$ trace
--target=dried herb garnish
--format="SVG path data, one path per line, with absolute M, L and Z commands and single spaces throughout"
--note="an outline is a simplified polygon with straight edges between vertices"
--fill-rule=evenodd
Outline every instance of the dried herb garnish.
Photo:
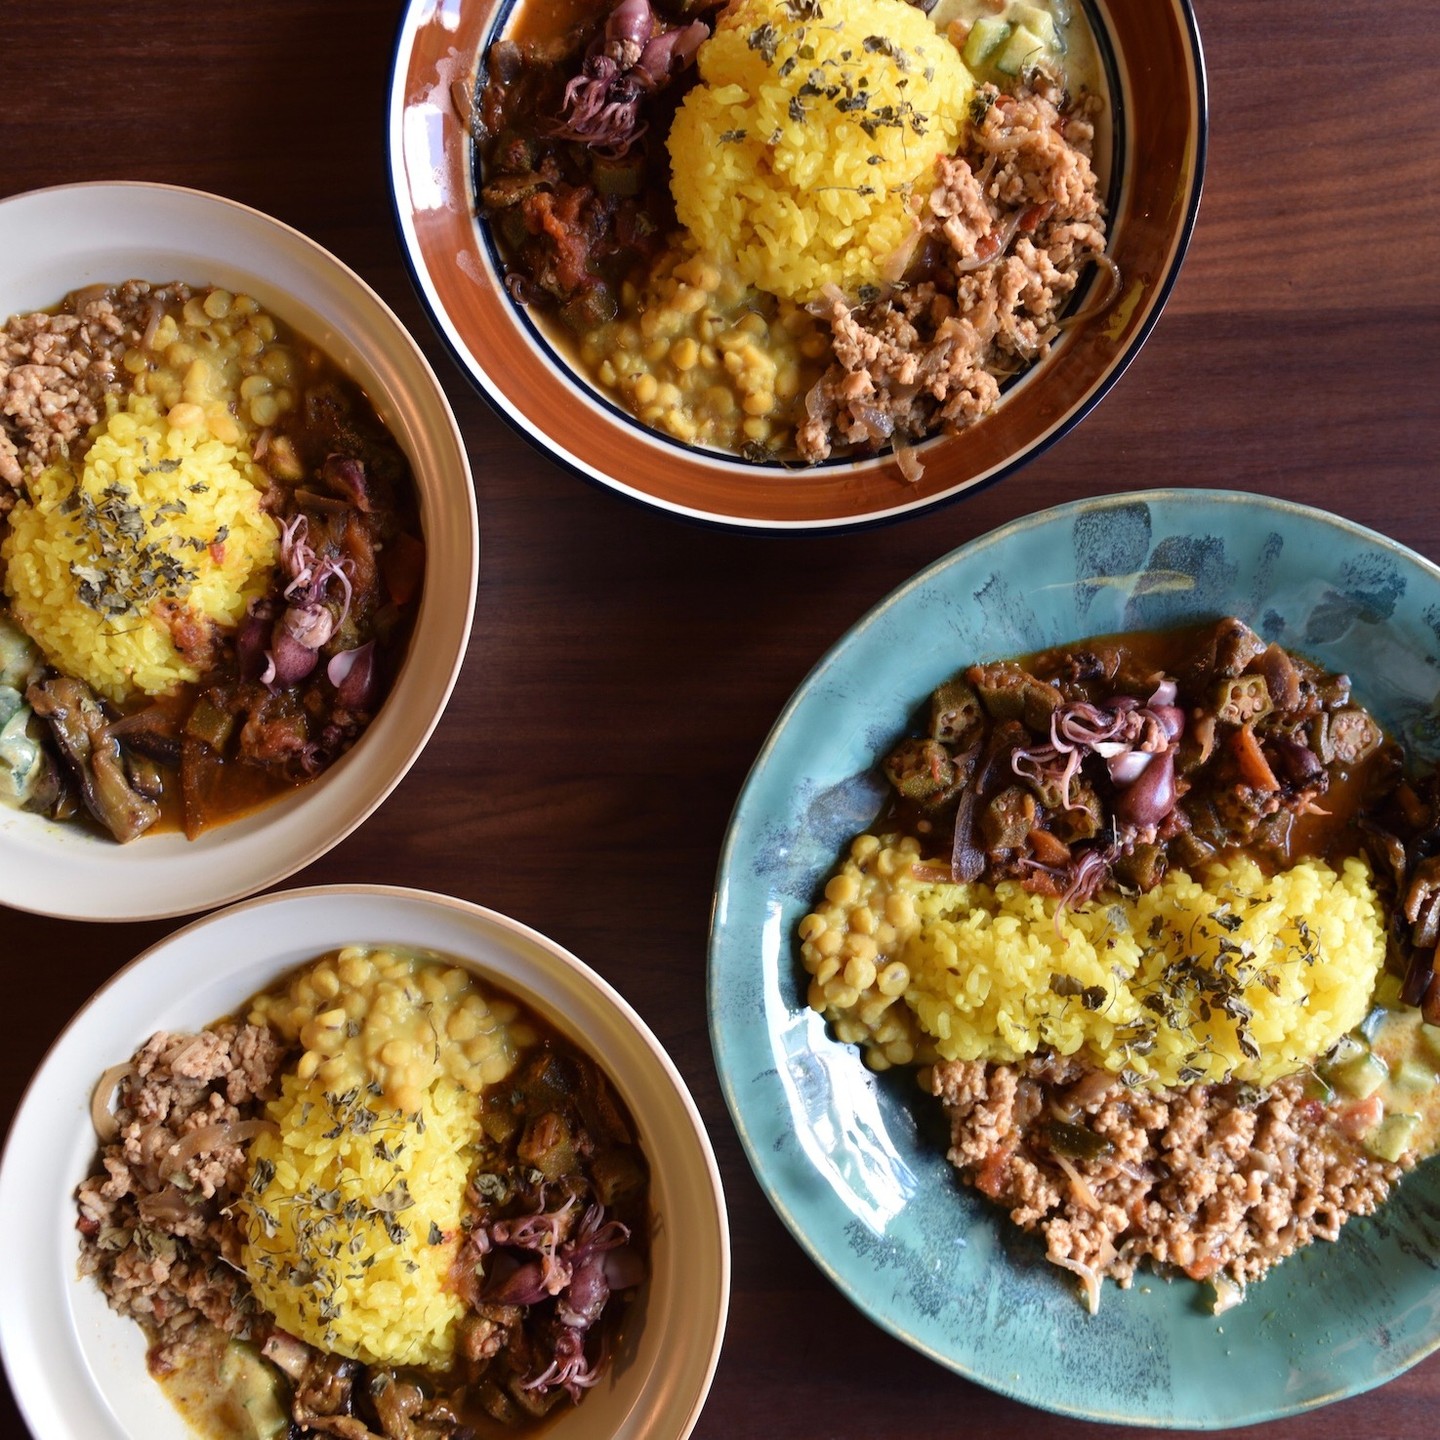
M 158 542 L 147 535 L 167 517 L 187 513 L 183 500 L 175 499 L 158 506 L 147 516 L 132 491 L 117 483 L 110 483 L 97 498 L 77 486 L 60 504 L 61 514 L 75 517 L 90 560 L 70 562 L 79 602 L 98 613 L 112 618 L 142 611 L 159 599 L 183 600 L 198 579 L 198 572 L 173 554 L 167 537 Z M 195 547 L 193 539 L 183 541 L 192 548 L 204 549 L 206 541 Z
M 423 1117 L 375 1108 L 371 1103 L 384 1093 L 373 1081 L 342 1092 L 321 1092 L 326 1115 L 333 1123 L 325 1138 L 336 1138 L 343 1133 L 378 1137 L 371 1148 L 377 1159 L 391 1168 L 380 1175 L 379 1187 L 363 1186 L 354 1172 L 346 1172 L 336 1185 L 326 1188 L 314 1182 L 296 1194 L 279 1197 L 270 1211 L 257 1200 L 274 1177 L 274 1166 L 263 1160 L 255 1161 L 248 1189 L 257 1198 L 249 1201 L 251 1261 L 274 1282 L 278 1278 L 296 1292 L 299 1314 L 324 1324 L 326 1344 L 335 1343 L 333 1323 L 343 1312 L 340 1282 L 359 1278 L 377 1259 L 376 1253 L 361 1256 L 368 1245 L 366 1228 L 381 1230 L 392 1245 L 402 1245 L 412 1236 L 407 1214 L 416 1204 L 398 1162 L 404 1150 L 406 1127 L 423 1130 Z M 278 1236 L 282 1218 L 288 1219 L 295 1245 L 267 1251 L 261 1242 Z M 444 1243 L 444 1232 L 431 1219 L 425 1235 L 430 1246 Z M 295 1252 L 309 1258 L 292 1264 Z M 413 1260 L 405 1260 L 406 1269 L 418 1269 Z

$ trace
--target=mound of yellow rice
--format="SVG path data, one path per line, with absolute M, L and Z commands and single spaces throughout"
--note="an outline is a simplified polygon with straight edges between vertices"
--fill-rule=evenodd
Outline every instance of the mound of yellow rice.
M 478 1132 L 478 1101 L 449 1079 L 427 1088 L 417 1115 L 386 1108 L 366 1086 L 337 1095 L 289 1074 L 266 1116 L 278 1124 L 279 1135 L 261 1134 L 250 1147 L 251 1181 L 240 1210 L 246 1238 L 243 1262 L 256 1297 L 283 1328 L 315 1346 L 372 1364 L 447 1367 L 454 1355 L 454 1327 L 465 1307 L 446 1282 L 458 1250 L 468 1151 Z
M 901 951 L 911 979 L 904 998 L 945 1059 L 1011 1062 L 1045 1049 L 1083 1057 L 1136 1083 L 1169 1085 L 1236 1079 L 1262 1085 L 1304 1067 L 1363 1019 L 1385 955 L 1383 914 L 1365 861 L 1351 857 L 1338 872 L 1322 862 L 1306 860 L 1270 878 L 1248 859 L 1214 865 L 1201 880 L 1173 871 L 1155 889 L 1133 901 L 1097 903 L 1054 919 L 1056 905 L 1006 881 L 995 887 L 928 884 L 914 894 L 919 925 Z
M 803 5 L 791 0 L 740 0 L 726 10 L 696 58 L 700 76 L 675 117 L 668 140 L 676 212 L 701 252 L 736 267 L 745 282 L 785 298 L 808 302 L 829 282 L 851 292 L 881 279 L 883 262 L 911 238 L 916 226 L 914 210 L 937 158 L 956 149 L 974 84 L 957 51 L 920 11 L 903 0 L 833 0 Z
M 111 412 L 78 468 L 56 464 L 37 478 L 11 512 L 4 546 L 5 584 L 16 618 L 60 671 L 85 680 L 98 692 L 118 702 L 136 693 L 163 694 L 199 676 L 179 652 L 157 606 L 173 603 L 225 628 L 237 625 L 251 599 L 264 591 L 278 552 L 278 527 L 260 507 L 265 479 L 245 451 L 215 439 L 204 429 L 172 428 L 147 396 L 131 395 L 125 408 Z

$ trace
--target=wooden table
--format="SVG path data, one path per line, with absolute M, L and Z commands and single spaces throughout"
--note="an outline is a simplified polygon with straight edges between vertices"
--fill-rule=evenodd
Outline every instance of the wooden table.
M 868 534 L 756 539 L 679 524 L 617 500 L 561 472 L 499 421 L 443 351 L 411 289 L 391 222 L 382 141 L 383 93 L 402 0 L 149 0 L 113 7 L 82 0 L 11 0 L 0 6 L 0 195 L 93 178 L 164 181 L 217 192 L 269 212 L 314 237 L 367 279 L 412 328 L 446 385 L 472 456 L 483 538 L 481 585 L 471 650 L 446 717 L 407 780 L 365 827 L 289 883 L 386 882 L 445 890 L 518 917 L 582 956 L 626 993 L 674 1056 L 706 1118 L 728 1190 L 735 1278 L 726 1350 L 696 1436 L 776 1440 L 957 1434 L 1078 1440 L 1137 1432 L 1046 1417 L 966 1383 L 879 1331 L 848 1305 L 795 1245 L 753 1179 L 720 1096 L 709 1047 L 704 998 L 706 938 L 714 868 L 732 802 L 772 721 L 817 657 L 874 602 L 935 557 L 1027 511 L 1090 494 L 1167 484 L 1245 489 L 1325 506 L 1440 560 L 1438 354 L 1440 350 L 1440 10 L 1429 0 L 1318 7 L 1310 0 L 1195 0 L 1212 87 L 1209 167 L 1197 233 L 1165 316 L 1126 376 L 1075 432 L 1018 476 L 936 514 Z M 47 1045 L 98 983 L 173 925 L 85 925 L 0 911 L 7 998 L 0 1013 L 0 1110 L 7 1122 Z M 1434 1435 L 1440 1399 L 1440 1355 L 1376 1392 L 1263 1428 L 1275 1440 L 1393 1440 Z M 0 1399 L 0 1434 L 26 1435 L 7 1388 Z

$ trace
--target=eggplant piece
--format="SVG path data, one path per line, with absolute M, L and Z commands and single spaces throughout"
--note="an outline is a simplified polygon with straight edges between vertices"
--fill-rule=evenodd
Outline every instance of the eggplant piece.
M 86 810 L 121 843 L 128 843 L 150 828 L 161 817 L 158 804 L 133 790 L 127 780 L 118 742 L 109 732 L 109 719 L 93 692 L 79 680 L 63 676 L 30 686 L 26 696 L 37 715 L 48 723 L 60 752 L 76 782 Z
M 1271 644 L 1256 662 L 1256 670 L 1264 677 L 1269 695 L 1276 709 L 1285 714 L 1291 714 L 1300 708 L 1302 699 L 1301 675 L 1287 652 L 1279 645 Z
M 1266 643 L 1244 622 L 1233 616 L 1219 622 L 1211 636 L 1207 659 L 1207 667 L 1213 675 L 1224 678 L 1238 676 L 1267 649 Z
M 1045 1129 L 1052 1153 L 1083 1162 L 1091 1162 L 1112 1154 L 1114 1150 L 1114 1143 L 1083 1125 L 1070 1123 L 1052 1118 Z
M 110 736 L 119 741 L 124 751 L 131 756 L 141 756 L 158 764 L 173 769 L 179 765 L 181 756 L 181 741 L 176 727 L 177 721 L 160 706 L 153 706 L 113 722 L 109 727 Z

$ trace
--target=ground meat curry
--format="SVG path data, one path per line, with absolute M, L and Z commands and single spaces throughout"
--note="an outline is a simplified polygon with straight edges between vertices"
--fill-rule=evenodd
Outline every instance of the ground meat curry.
M 950 1158 L 966 1181 L 1043 1239 L 1049 1260 L 1077 1275 L 1093 1309 L 1105 1276 L 1127 1286 L 1144 1263 L 1212 1283 L 1222 1309 L 1287 1254 L 1379 1205 L 1405 1170 L 1440 1148 L 1440 981 L 1434 971 L 1440 891 L 1440 783 L 1407 767 L 1403 753 L 1338 676 L 1227 618 L 1185 631 L 1084 641 L 1021 659 L 975 662 L 934 692 L 919 734 L 899 742 L 882 762 L 892 797 L 799 928 L 811 1004 L 878 1069 L 912 1065 L 950 1118 Z
M 518 7 L 513 25 L 484 56 L 478 92 L 457 97 L 476 139 L 479 205 L 503 256 L 507 288 L 572 362 L 642 422 L 676 440 L 768 463 L 809 463 L 892 448 L 906 480 L 919 478 L 915 441 L 974 423 L 997 405 L 1005 382 L 1048 354 L 1066 328 L 1102 311 L 1118 294 L 1118 273 L 1108 257 L 1097 151 L 1106 111 L 1095 47 L 1082 16 L 1067 4 L 870 1 L 829 15 L 817 0 L 625 0 L 613 6 L 557 0 Z M 836 221 L 825 203 L 841 193 L 896 207 L 895 224 L 872 244 L 869 213 Z M 886 143 L 897 134 L 898 154 L 924 149 L 941 130 L 958 138 L 930 166 L 890 174 Z M 774 115 L 747 113 L 776 86 L 795 90 Z M 751 273 L 757 248 L 779 258 L 763 279 Z M 777 175 L 815 175 L 772 196 Z M 694 119 L 700 94 L 720 96 L 705 120 Z M 790 274 L 825 244 L 834 258 Z M 745 72 L 732 75 L 717 58 L 723 45 Z M 803 211 L 803 235 L 782 228 Z

